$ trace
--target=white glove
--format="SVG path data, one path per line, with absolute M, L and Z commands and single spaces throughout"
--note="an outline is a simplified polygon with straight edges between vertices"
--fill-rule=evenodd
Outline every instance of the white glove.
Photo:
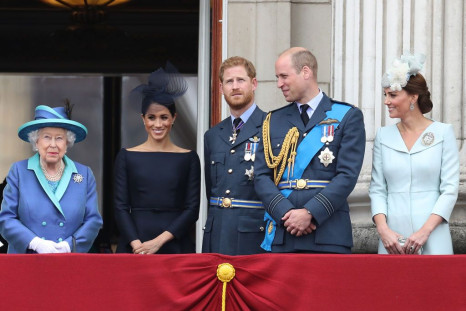
M 49 240 L 44 240 L 38 237 L 34 237 L 29 244 L 29 248 L 35 251 L 40 254 L 45 253 L 56 253 L 60 252 L 56 249 L 57 243 L 54 242 Z
M 57 243 L 56 244 L 56 248 L 59 253 L 71 253 L 71 250 L 69 245 L 68 242 L 64 241 L 61 242 Z

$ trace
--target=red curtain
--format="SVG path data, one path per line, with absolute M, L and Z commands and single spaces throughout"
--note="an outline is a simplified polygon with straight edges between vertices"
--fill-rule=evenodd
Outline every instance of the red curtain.
M 222 284 L 216 277 L 217 266 L 222 263 L 230 263 L 235 269 L 235 278 L 227 283 L 226 300 L 226 310 L 457 310 L 466 310 L 466 255 L 442 256 L 343 255 L 266 254 L 245 256 L 225 256 L 216 254 L 164 255 L 105 255 L 83 254 L 51 254 L 47 255 L 0 255 L 0 310 L 197 310 L 221 310 Z

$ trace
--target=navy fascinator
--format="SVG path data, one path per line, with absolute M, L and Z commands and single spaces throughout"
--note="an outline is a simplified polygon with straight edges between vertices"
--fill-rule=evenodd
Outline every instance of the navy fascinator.
M 155 103 L 166 106 L 173 105 L 175 98 L 183 95 L 188 89 L 188 85 L 185 79 L 181 76 L 177 70 L 171 63 L 167 62 L 165 68 L 160 68 L 153 72 L 149 75 L 148 84 L 142 84 L 133 89 L 130 94 L 132 103 L 141 103 L 141 113 L 145 114 L 150 104 Z

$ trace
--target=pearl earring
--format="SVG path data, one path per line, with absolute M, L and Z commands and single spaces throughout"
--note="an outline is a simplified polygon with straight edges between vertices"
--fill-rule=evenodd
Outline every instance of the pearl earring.
M 410 108 L 411 111 L 413 111 L 415 107 L 414 108 L 414 103 L 411 103 L 409 108 Z

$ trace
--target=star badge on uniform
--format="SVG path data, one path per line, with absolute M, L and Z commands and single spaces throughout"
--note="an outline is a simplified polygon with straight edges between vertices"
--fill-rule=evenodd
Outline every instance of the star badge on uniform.
M 333 162 L 333 159 L 335 159 L 335 155 L 334 157 L 332 150 L 331 152 L 327 146 L 325 149 L 325 150 L 322 151 L 318 157 L 319 158 L 321 163 L 326 167 Z
M 250 170 L 246 169 L 245 175 L 248 176 L 248 180 L 252 181 L 254 178 L 254 168 L 252 165 Z

